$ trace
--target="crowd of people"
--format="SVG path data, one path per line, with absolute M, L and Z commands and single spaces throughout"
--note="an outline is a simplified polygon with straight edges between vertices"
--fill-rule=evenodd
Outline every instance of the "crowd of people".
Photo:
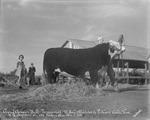
M 28 85 L 34 85 L 35 83 L 35 76 L 36 68 L 35 68 L 33 63 L 31 63 L 31 67 L 30 65 L 28 72 L 25 66 L 24 61 L 23 62 L 24 57 L 25 56 L 21 55 L 20 54 L 19 59 L 17 63 L 17 67 L 15 75 L 19 77 L 18 78 L 16 84 L 20 87 L 18 88 L 22 89 L 22 87 L 25 81 L 23 80 L 26 80 L 26 85 L 30 86 Z

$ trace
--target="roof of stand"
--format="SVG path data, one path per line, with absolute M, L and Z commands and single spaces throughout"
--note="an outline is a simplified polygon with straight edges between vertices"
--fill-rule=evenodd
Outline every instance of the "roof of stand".
M 141 47 L 135 46 L 126 45 L 125 48 L 126 46 L 126 50 L 123 54 L 123 59 L 130 60 L 144 61 L 148 61 L 148 59 L 150 56 L 150 49 Z M 69 39 L 61 46 L 64 47 L 68 44 L 68 42 L 74 43 L 73 44 L 80 47 L 81 48 L 88 48 L 93 47 L 98 44 L 98 42 L 97 40 L 95 41 L 79 40 L 80 39 Z

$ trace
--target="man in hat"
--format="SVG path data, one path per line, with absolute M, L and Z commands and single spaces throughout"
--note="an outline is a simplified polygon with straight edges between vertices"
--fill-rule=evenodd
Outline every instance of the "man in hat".
M 33 63 L 31 63 L 31 67 L 29 67 L 29 72 L 28 73 L 30 77 L 30 84 L 33 85 L 35 84 L 35 74 L 36 70 Z

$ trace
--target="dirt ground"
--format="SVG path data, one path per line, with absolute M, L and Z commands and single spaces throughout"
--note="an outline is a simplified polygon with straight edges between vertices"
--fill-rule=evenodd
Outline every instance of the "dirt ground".
M 120 85 L 120 92 L 117 93 L 113 91 L 112 87 L 105 89 L 107 88 L 103 88 L 103 94 L 90 97 L 87 98 L 89 99 L 77 100 L 63 100 L 59 99 L 55 100 L 41 99 L 28 101 L 27 97 L 14 98 L 17 96 L 25 96 L 29 93 L 29 88 L 28 88 L 21 90 L 17 89 L 19 88 L 11 87 L 0 87 L 0 120 L 22 120 L 20 119 L 27 120 L 61 120 L 96 120 L 150 120 L 150 113 L 149 109 L 150 105 L 149 99 L 150 93 L 150 89 L 149 85 L 140 86 L 136 85 Z M 9 99 L 13 98 L 13 101 L 9 100 Z

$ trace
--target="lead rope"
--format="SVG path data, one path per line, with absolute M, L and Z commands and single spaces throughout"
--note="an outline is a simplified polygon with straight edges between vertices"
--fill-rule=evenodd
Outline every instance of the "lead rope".
M 121 57 L 121 75 L 124 69 L 123 60 L 123 56 L 122 51 L 121 53 L 118 57 L 118 62 L 120 61 L 120 55 Z M 120 45 L 120 52 L 122 49 L 122 44 L 124 41 L 124 36 L 122 34 L 118 41 Z M 119 64 L 120 63 L 118 63 L 118 64 Z

